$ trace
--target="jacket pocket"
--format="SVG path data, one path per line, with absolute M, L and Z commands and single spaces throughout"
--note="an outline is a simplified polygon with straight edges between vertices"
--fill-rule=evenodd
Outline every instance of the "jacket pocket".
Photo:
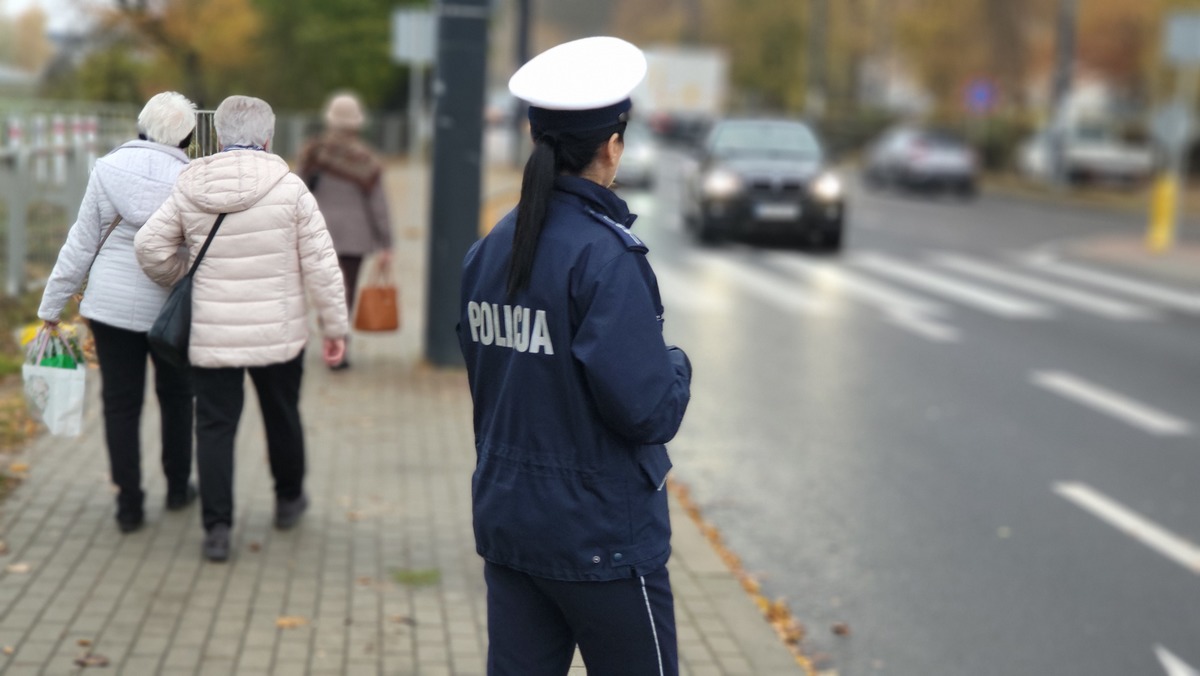
M 672 467 L 666 448 L 662 445 L 642 446 L 636 451 L 638 455 L 638 463 L 643 475 L 656 491 L 663 489 L 669 472 Z

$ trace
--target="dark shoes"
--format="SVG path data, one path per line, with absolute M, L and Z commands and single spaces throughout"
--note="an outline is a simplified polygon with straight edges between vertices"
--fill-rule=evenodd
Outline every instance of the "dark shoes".
M 350 364 L 347 359 L 343 359 L 342 361 L 337 364 L 330 366 L 330 370 L 335 371 L 339 371 L 346 370 L 350 368 Z
M 216 524 L 207 531 L 203 544 L 203 554 L 206 559 L 213 562 L 224 562 L 228 560 L 230 553 L 230 526 L 226 524 Z
M 166 509 L 169 511 L 176 511 L 183 510 L 196 500 L 198 494 L 195 485 L 189 483 L 183 492 L 173 492 L 169 491 L 166 498 Z
M 119 530 L 123 533 L 127 534 L 137 531 L 143 526 L 145 521 L 143 510 L 119 509 L 116 518 Z
M 277 499 L 276 503 L 275 518 L 275 528 L 282 530 L 286 530 L 294 527 L 310 504 L 306 494 L 302 494 L 298 497 L 291 500 L 285 500 Z

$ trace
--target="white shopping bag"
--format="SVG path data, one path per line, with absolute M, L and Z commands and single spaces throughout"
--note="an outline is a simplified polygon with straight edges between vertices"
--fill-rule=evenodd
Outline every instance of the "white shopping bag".
M 30 346 L 22 371 L 25 397 L 31 416 L 45 425 L 52 435 L 77 436 L 81 430 L 84 412 L 86 368 L 81 356 L 76 357 L 66 341 L 53 332 L 43 332 Z

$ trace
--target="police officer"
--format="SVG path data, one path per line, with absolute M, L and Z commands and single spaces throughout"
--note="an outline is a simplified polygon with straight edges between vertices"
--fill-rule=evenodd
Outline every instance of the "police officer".
M 611 190 L 621 156 L 631 92 L 646 74 L 646 59 L 637 47 L 616 38 L 589 38 L 559 45 L 528 62 L 509 81 L 510 92 L 528 102 L 534 148 L 526 166 L 519 205 L 468 251 L 463 268 L 459 335 L 473 397 L 477 460 L 472 489 L 476 549 L 485 560 L 489 637 L 489 676 L 565 676 L 577 645 L 592 676 L 672 676 L 678 673 L 673 600 L 667 569 L 670 531 L 665 480 L 671 465 L 664 444 L 676 434 L 689 401 L 691 366 L 683 351 L 663 343 L 663 308 L 645 244 L 628 229 L 636 218 Z

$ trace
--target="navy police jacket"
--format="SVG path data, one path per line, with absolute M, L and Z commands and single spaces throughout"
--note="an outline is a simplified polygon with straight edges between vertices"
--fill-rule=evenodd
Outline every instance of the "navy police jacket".
M 654 275 L 646 259 L 647 247 L 626 228 L 636 218 L 613 192 L 584 178 L 557 177 L 527 288 L 510 298 L 506 290 L 516 211 L 505 216 L 489 235 L 474 244 L 465 257 L 458 333 L 473 396 L 477 462 L 472 481 L 474 528 L 478 553 L 488 561 L 541 577 L 567 581 L 610 580 L 643 574 L 661 567 L 668 559 L 670 531 L 665 480 L 671 465 L 664 444 L 676 434 L 689 401 L 691 366 L 681 349 L 665 346 L 662 334 L 663 309 Z

